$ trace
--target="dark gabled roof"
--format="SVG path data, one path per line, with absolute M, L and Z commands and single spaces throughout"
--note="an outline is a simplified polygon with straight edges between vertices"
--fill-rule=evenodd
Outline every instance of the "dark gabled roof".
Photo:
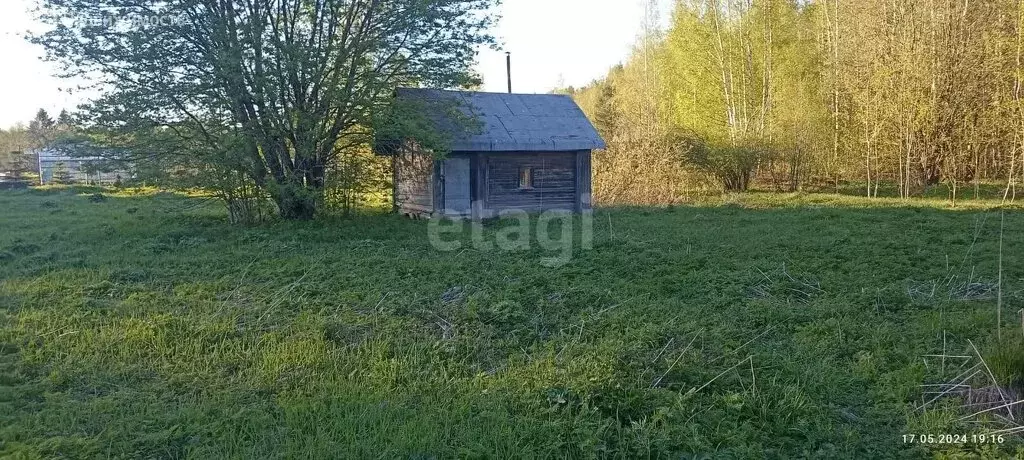
M 452 152 L 549 152 L 603 149 L 607 146 L 594 127 L 572 98 L 566 95 L 493 93 L 426 89 L 398 88 L 395 97 L 423 100 L 430 102 L 455 102 L 458 109 L 480 123 L 480 129 L 454 135 L 451 147 Z M 434 116 L 443 116 L 443 114 L 430 114 Z

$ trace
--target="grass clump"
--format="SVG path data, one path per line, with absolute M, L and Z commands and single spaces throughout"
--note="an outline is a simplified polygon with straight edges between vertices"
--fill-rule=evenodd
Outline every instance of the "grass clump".
M 984 357 L 997 381 L 1006 386 L 1015 389 L 1018 394 L 1024 395 L 1024 338 L 1018 337 L 1013 337 L 994 344 L 988 350 Z

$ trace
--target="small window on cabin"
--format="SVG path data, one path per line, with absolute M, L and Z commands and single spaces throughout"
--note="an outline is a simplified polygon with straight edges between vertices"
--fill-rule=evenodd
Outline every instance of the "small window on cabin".
M 519 189 L 533 189 L 533 169 L 529 167 L 521 167 L 519 171 Z

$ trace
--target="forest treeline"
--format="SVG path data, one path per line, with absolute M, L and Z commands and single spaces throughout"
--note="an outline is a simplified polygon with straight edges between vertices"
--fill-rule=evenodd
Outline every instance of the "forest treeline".
M 901 197 L 920 195 L 928 186 L 945 184 L 953 197 L 986 181 L 1006 183 L 1009 192 L 1024 172 L 1024 105 L 1022 101 L 1022 32 L 1024 4 L 1021 0 L 964 1 L 960 0 L 679 0 L 666 31 L 649 24 L 629 59 L 602 79 L 580 89 L 569 89 L 610 145 L 595 158 L 595 198 L 599 203 L 670 203 L 709 183 L 728 190 L 745 190 L 754 183 L 763 188 L 793 190 L 858 186 L 865 196 L 877 196 L 880 184 L 893 186 Z

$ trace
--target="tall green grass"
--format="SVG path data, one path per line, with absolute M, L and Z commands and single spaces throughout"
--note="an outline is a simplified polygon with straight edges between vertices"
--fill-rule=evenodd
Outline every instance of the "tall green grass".
M 952 212 L 939 201 L 870 200 L 837 195 L 753 194 L 670 208 L 598 210 L 593 250 L 576 249 L 569 264 L 553 269 L 541 266 L 544 250 L 439 252 L 427 243 L 427 223 L 381 214 L 244 227 L 228 225 L 216 203 L 167 193 L 111 194 L 102 202 L 88 199 L 100 190 L 57 189 L 0 193 L 0 456 L 31 458 L 510 457 L 865 458 L 1023 455 L 1016 441 L 998 447 L 904 445 L 900 434 L 917 429 L 960 429 L 952 415 L 915 412 L 922 385 L 934 371 L 920 358 L 943 347 L 943 334 L 989 342 L 995 334 L 995 299 L 952 294 L 959 282 L 991 283 L 997 276 L 998 215 L 987 209 L 996 202 L 965 203 Z M 1004 233 L 1004 302 L 1021 303 L 1024 233 Z M 1014 209 L 1006 213 L 1006 229 L 1021 228 L 1024 216 Z M 485 230 L 491 236 L 505 225 L 497 222 Z M 1003 335 L 1019 332 L 1008 319 Z

